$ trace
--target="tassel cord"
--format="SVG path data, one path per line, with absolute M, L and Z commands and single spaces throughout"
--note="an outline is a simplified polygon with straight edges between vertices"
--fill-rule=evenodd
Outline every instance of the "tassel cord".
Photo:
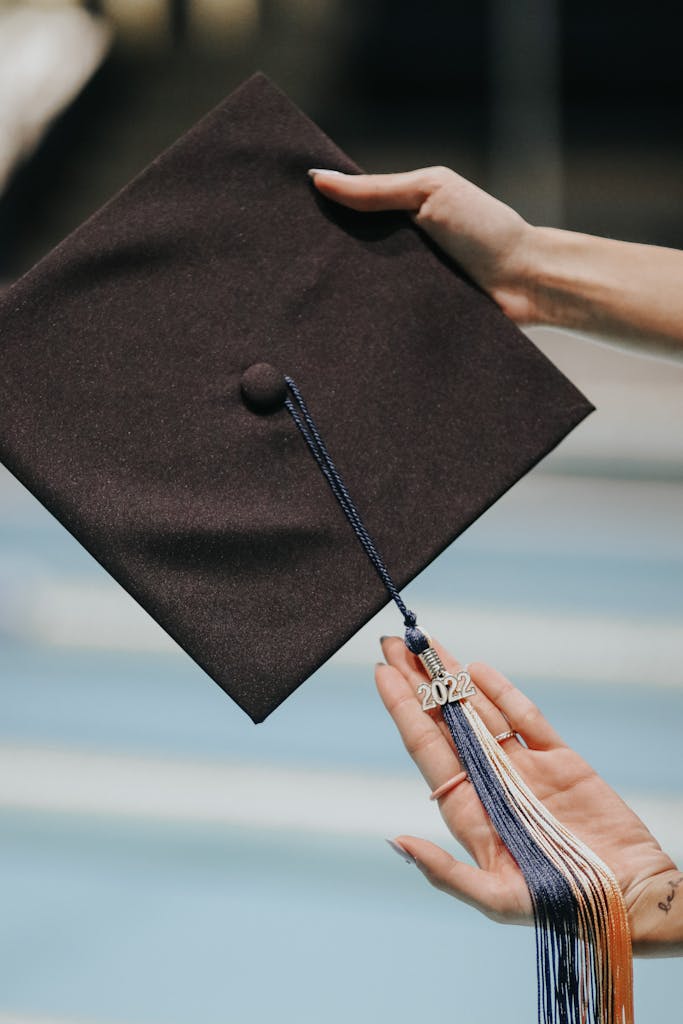
M 327 448 L 298 387 L 291 377 L 285 376 L 285 380 L 292 397 L 285 398 L 285 405 L 333 492 L 346 517 L 388 592 L 402 613 L 406 627 L 414 627 L 416 623 L 416 614 L 407 608 L 359 514 L 357 509 Z

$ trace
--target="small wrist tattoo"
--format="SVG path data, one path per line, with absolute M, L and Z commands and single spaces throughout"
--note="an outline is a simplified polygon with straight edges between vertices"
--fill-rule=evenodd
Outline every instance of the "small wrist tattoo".
M 666 897 L 657 904 L 658 908 L 666 914 L 668 914 L 670 910 L 678 889 L 683 883 L 683 875 L 673 880 L 669 880 L 667 884 L 668 890 Z

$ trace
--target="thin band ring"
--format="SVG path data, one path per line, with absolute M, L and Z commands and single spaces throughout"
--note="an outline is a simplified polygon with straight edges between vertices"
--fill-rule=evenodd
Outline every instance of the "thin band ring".
M 495 736 L 494 738 L 497 742 L 501 743 L 506 740 L 510 738 L 516 738 L 517 734 L 515 730 L 508 730 Z
M 463 782 L 469 779 L 466 771 L 461 771 L 461 772 L 449 779 L 431 793 L 429 797 L 430 801 L 437 800 L 449 792 Z

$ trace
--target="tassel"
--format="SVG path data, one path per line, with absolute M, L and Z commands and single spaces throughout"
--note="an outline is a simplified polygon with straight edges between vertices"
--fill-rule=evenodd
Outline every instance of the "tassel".
M 468 673 L 448 674 L 427 634 L 418 627 L 415 613 L 406 607 L 326 447 L 311 414 L 294 380 L 284 377 L 290 393 L 284 404 L 321 470 L 350 525 L 390 595 L 403 615 L 406 647 L 420 658 L 431 679 L 419 685 L 425 711 L 440 706 L 464 767 L 495 829 L 521 870 L 531 895 L 536 933 L 539 1024 L 633 1024 L 632 967 L 631 941 L 625 905 L 618 883 L 610 870 L 594 853 L 549 813 L 528 787 L 468 700 L 476 692 Z
M 425 633 L 425 643 L 416 638 L 413 626 L 408 645 L 426 666 L 433 681 L 418 688 L 428 693 L 422 706 L 430 707 L 429 696 L 441 709 L 462 763 L 492 823 L 523 874 L 531 895 L 536 933 L 538 993 L 538 1019 L 541 1024 L 633 1024 L 632 950 L 626 910 L 620 888 L 612 872 L 591 850 L 558 821 L 533 794 L 467 698 L 475 693 L 469 674 L 462 671 L 454 677 L 447 672 Z

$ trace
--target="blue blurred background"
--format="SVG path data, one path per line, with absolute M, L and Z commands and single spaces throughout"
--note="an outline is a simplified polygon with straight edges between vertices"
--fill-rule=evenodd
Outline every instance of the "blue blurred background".
M 426 835 L 464 856 L 450 838 L 375 695 L 372 674 L 380 634 L 398 631 L 395 613 L 383 612 L 261 726 L 255 727 L 5 470 L 0 481 L 0 1024 L 244 1024 L 449 1019 L 527 1024 L 536 1017 L 532 932 L 500 927 L 428 887 L 421 875 L 394 856 L 382 840 L 402 831 Z M 363 166 L 381 171 L 445 162 L 510 203 L 532 221 L 646 242 L 682 247 L 679 25 L 673 4 L 646 20 L 618 4 L 491 0 L 481 5 L 333 0 L 103 0 L 95 5 L 10 3 L 0 6 L 0 270 L 6 286 L 252 70 L 263 68 Z M 537 328 L 529 335 L 591 398 L 599 410 L 405 591 L 434 633 L 465 661 L 480 658 L 498 665 L 536 700 L 562 733 L 632 804 L 678 863 L 683 862 L 683 530 L 683 367 L 622 352 L 573 333 Z M 680 1000 L 680 967 L 669 960 L 635 963 L 638 1020 L 670 1019 Z M 449 985 L 431 980 L 437 963 Z

